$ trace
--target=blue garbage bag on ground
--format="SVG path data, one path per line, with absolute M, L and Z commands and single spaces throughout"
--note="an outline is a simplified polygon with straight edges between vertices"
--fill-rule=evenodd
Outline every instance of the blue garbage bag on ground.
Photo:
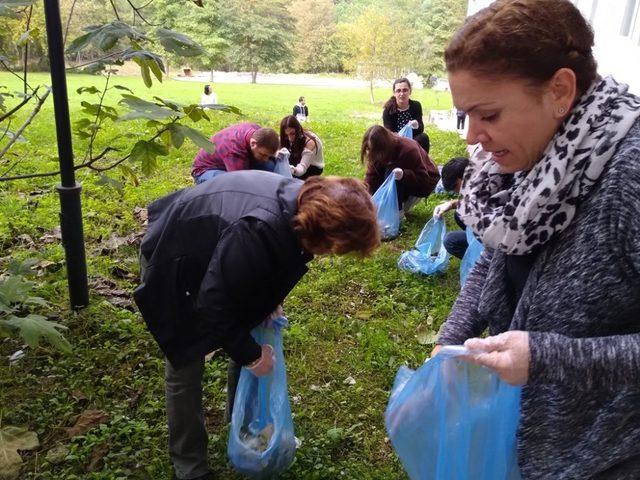
M 383 240 L 388 240 L 397 237 L 399 233 L 400 221 L 400 217 L 396 181 L 393 173 L 390 173 L 385 180 L 371 198 L 376 206 L 378 222 L 381 234 Z
M 483 246 L 475 236 L 470 227 L 466 227 L 466 237 L 468 246 L 461 261 L 460 270 L 460 285 L 463 286 L 469 273 L 479 258 L 483 250 Z
M 385 424 L 389 438 L 411 480 L 520 480 L 516 449 L 516 434 L 520 413 L 520 387 L 514 387 L 501 381 L 496 373 L 455 357 L 468 353 L 464 346 L 442 347 L 439 353 L 415 371 L 403 366 L 397 373 L 385 414 Z
M 403 127 L 402 128 L 398 133 L 399 136 L 411 139 L 413 139 L 413 129 L 411 125 L 411 121 Z
M 444 272 L 448 266 L 450 256 L 444 247 L 442 242 L 446 234 L 446 225 L 443 218 L 438 219 L 432 218 L 424 227 L 417 240 L 414 249 L 402 253 L 398 261 L 398 266 L 400 269 L 407 270 L 413 273 L 420 273 L 426 275 Z
M 281 175 L 287 178 L 292 178 L 291 168 L 289 162 L 290 153 L 281 150 L 277 155 L 275 159 L 275 164 L 273 172 Z
M 258 378 L 246 368 L 242 368 L 236 391 L 227 451 L 229 459 L 235 470 L 252 478 L 263 479 L 271 478 L 288 468 L 294 458 L 296 450 L 296 442 L 287 388 L 286 369 L 284 359 L 281 329 L 288 324 L 286 317 L 280 317 L 273 322 L 273 327 L 261 325 L 252 331 L 252 335 L 259 344 L 271 344 L 274 350 L 275 362 L 272 374 Z

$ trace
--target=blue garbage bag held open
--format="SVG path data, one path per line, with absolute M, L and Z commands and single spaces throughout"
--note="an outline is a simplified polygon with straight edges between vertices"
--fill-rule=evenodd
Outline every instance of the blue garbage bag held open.
M 411 125 L 411 121 L 403 127 L 398 131 L 398 135 L 406 138 L 413 139 L 413 129 Z
M 417 240 L 414 249 L 402 253 L 398 261 L 398 266 L 400 269 L 407 270 L 413 273 L 419 273 L 427 275 L 444 272 L 448 266 L 450 256 L 442 244 L 446 231 L 446 225 L 443 218 L 431 218 L 424 227 Z
M 520 480 L 516 452 L 516 434 L 520 413 L 520 387 L 514 387 L 501 381 L 495 373 L 484 367 L 478 366 L 457 358 L 468 353 L 465 347 L 457 346 L 444 346 L 438 354 L 415 371 L 403 366 L 397 373 L 385 414 L 385 425 L 392 444 L 411 480 Z
M 229 459 L 235 470 L 252 478 L 263 479 L 271 478 L 288 468 L 295 456 L 296 446 L 291 412 L 287 389 L 286 368 L 284 359 L 281 329 L 289 324 L 284 316 L 273 321 L 273 327 L 263 324 L 252 331 L 252 335 L 259 344 L 269 344 L 273 346 L 275 359 L 273 372 L 268 376 L 257 377 L 243 366 L 237 386 L 227 450 Z
M 397 237 L 399 233 L 400 221 L 400 217 L 396 181 L 392 171 L 371 198 L 377 209 L 377 217 L 382 239 L 387 240 Z
M 466 237 L 468 246 L 461 261 L 460 270 L 460 285 L 463 286 L 469 273 L 477 261 L 479 259 L 484 247 L 474 235 L 470 227 L 466 227 Z
M 291 168 L 289 163 L 290 153 L 285 149 L 281 149 L 277 154 L 275 160 L 275 164 L 273 172 L 281 175 L 287 178 L 292 178 Z

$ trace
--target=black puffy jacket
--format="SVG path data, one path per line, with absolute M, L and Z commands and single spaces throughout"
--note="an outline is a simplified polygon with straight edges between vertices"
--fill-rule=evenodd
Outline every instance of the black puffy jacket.
M 173 366 L 178 367 L 221 347 L 237 362 L 244 365 L 257 359 L 262 351 L 250 335 L 250 331 L 278 306 L 307 271 L 306 263 L 313 257 L 304 252 L 292 228 L 292 221 L 297 209 L 297 195 L 304 182 L 261 171 L 239 171 L 218 176 L 197 186 L 184 189 L 162 198 L 149 206 L 149 226 L 141 245 L 141 260 L 144 265 L 143 282 L 134 293 L 135 300 L 150 331 Z

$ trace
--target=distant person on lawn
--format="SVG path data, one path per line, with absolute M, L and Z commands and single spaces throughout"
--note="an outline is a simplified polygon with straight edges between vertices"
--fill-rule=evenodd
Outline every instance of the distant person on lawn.
M 306 121 L 309 115 L 309 110 L 306 104 L 304 96 L 300 96 L 297 104 L 293 108 L 293 114 L 298 120 L 298 121 L 302 122 Z
M 238 123 L 230 126 L 218 132 L 211 138 L 211 142 L 215 144 L 215 150 L 213 154 L 207 153 L 204 149 L 200 149 L 193 162 L 192 175 L 196 184 L 209 180 L 222 173 L 240 170 L 256 169 L 269 171 L 273 169 L 273 163 L 269 161 L 274 157 L 279 147 L 279 136 L 273 129 L 265 128 L 253 123 Z
M 177 479 L 214 479 L 214 474 L 209 469 L 207 450 L 208 434 L 204 419 L 202 383 L 206 354 L 220 348 L 230 357 L 227 392 L 227 414 L 231 413 L 241 365 L 257 376 L 269 375 L 273 367 L 272 345 L 256 343 L 249 332 L 265 319 L 281 312 L 280 304 L 308 270 L 307 264 L 315 255 L 355 253 L 363 257 L 369 255 L 379 246 L 380 238 L 374 205 L 362 182 L 352 178 L 314 176 L 305 182 L 265 172 L 245 171 L 222 175 L 215 180 L 181 190 L 158 200 L 149 207 L 149 225 L 141 245 L 141 284 L 134 293 L 135 300 L 149 329 L 166 357 L 165 390 L 169 432 L 169 451 Z M 223 427 L 219 425 L 212 431 L 219 434 Z
M 211 85 L 205 85 L 204 92 L 201 96 L 200 105 L 206 108 L 207 105 L 213 105 L 218 103 L 218 98 L 214 91 L 212 90 Z

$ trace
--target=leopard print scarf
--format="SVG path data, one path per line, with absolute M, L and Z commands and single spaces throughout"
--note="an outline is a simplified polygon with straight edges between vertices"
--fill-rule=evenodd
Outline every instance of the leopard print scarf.
M 473 156 L 465 173 L 460 204 L 458 210 L 464 222 L 471 227 L 484 245 L 513 255 L 524 255 L 546 242 L 569 225 L 575 215 L 577 206 L 588 194 L 598 179 L 609 159 L 614 155 L 617 146 L 640 116 L 640 98 L 628 93 L 626 85 L 617 83 L 611 76 L 596 81 L 582 97 L 562 124 L 540 159 L 531 170 L 509 174 L 500 173 L 499 165 L 480 154 Z

